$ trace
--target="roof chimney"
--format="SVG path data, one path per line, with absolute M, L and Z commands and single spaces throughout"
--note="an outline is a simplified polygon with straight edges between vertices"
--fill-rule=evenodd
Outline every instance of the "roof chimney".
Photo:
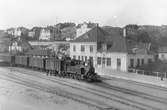
M 99 23 L 96 23 L 96 27 L 99 27 Z
M 126 37 L 126 28 L 123 28 L 123 37 Z

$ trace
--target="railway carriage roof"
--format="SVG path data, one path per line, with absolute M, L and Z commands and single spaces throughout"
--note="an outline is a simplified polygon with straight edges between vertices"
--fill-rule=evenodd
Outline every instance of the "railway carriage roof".
M 39 56 L 50 56 L 51 55 L 51 51 L 49 50 L 37 49 L 34 49 L 30 50 L 26 53 L 24 54 L 29 55 L 33 55 L 36 56 L 34 55 Z

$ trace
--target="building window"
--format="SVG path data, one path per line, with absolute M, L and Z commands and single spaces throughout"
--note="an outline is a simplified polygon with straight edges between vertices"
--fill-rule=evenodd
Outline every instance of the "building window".
M 161 57 L 164 58 L 164 54 L 162 54 Z
M 84 52 L 85 50 L 85 46 L 83 45 L 81 45 L 81 52 Z
M 80 60 L 80 56 L 78 56 L 78 60 Z
M 140 59 L 137 59 L 137 67 L 141 66 L 140 65 Z
M 75 53 L 76 49 L 76 46 L 74 44 L 73 46 L 73 50 Z
M 90 52 L 93 52 L 93 47 L 94 46 L 90 45 Z
M 92 64 L 93 62 L 93 57 L 91 56 L 90 55 L 89 59 Z
M 121 59 L 118 58 L 117 61 L 117 67 L 121 67 Z
M 148 61 L 148 63 L 151 63 L 152 61 L 153 60 L 149 58 Z
M 107 66 L 111 66 L 111 58 L 107 58 Z
M 101 65 L 101 57 L 97 57 L 97 64 L 100 65 Z
M 76 59 L 76 56 L 74 54 L 73 59 Z
M 93 61 L 93 57 L 91 56 L 88 58 L 92 61 Z
M 85 62 L 87 62 L 87 56 L 85 56 Z
M 141 60 L 142 65 L 144 65 L 144 59 Z
M 84 57 L 82 55 L 82 61 L 84 61 Z
M 130 67 L 134 67 L 134 59 L 130 59 Z

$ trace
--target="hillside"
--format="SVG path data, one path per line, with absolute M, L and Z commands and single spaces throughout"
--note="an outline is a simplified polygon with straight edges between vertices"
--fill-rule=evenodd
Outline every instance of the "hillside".
M 76 29 L 73 25 L 73 27 L 66 27 L 61 30 L 61 39 L 64 40 L 67 38 L 71 38 L 71 39 L 75 38 L 76 34 Z
M 136 42 L 150 42 L 152 43 L 151 48 L 153 51 L 157 51 L 159 47 L 163 46 L 167 46 L 167 26 L 161 26 L 145 25 L 137 25 L 131 24 L 133 25 L 127 25 L 125 26 L 126 30 L 127 38 L 129 40 L 134 40 Z M 101 27 L 109 33 L 117 32 L 121 34 L 123 33 L 123 28 L 118 27 L 104 26 L 105 27 Z
M 145 30 L 149 35 L 152 41 L 152 42 L 157 43 L 158 46 L 167 46 L 167 26 L 156 26 L 146 25 L 142 25 L 144 26 L 140 26 L 142 30 Z

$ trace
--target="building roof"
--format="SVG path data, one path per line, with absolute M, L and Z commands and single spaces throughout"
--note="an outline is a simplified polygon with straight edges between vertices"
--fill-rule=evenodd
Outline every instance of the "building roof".
M 111 34 L 106 37 L 108 39 L 105 39 L 106 46 L 108 47 L 109 46 L 109 48 L 107 50 L 107 52 L 127 52 L 127 50 L 126 39 L 122 36 L 120 35 L 122 34 L 115 32 L 111 32 L 113 33 L 109 33 Z M 99 50 L 98 48 L 98 52 L 103 52 L 103 51 L 102 47 L 103 48 L 102 46 Z
M 84 34 L 80 36 L 74 40 L 70 41 L 73 42 L 99 42 L 107 40 L 107 38 L 106 38 L 109 34 L 100 28 L 98 27 L 94 27 L 94 28 L 90 30 Z
M 51 50 L 46 49 L 48 50 L 40 49 L 34 49 L 30 50 L 24 54 L 28 55 L 39 56 L 50 56 L 51 54 Z
M 110 29 L 110 32 L 108 32 L 108 31 L 96 26 L 96 27 L 87 32 L 79 37 L 72 41 L 70 42 L 96 42 L 98 46 L 99 45 L 104 43 L 105 45 L 106 43 L 107 48 L 107 52 L 117 52 L 130 53 L 130 54 L 134 53 L 138 53 L 143 54 L 147 52 L 147 53 L 149 52 L 148 45 L 146 45 L 143 43 L 138 43 L 133 41 L 129 42 L 125 37 L 124 38 L 121 32 L 120 28 L 119 31 L 115 31 L 115 29 L 113 28 Z M 104 51 L 102 46 L 100 46 L 97 50 L 98 52 L 102 52 Z M 136 49 L 134 52 L 135 47 Z M 112 29 L 114 30 L 111 30 Z M 123 32 L 123 29 L 122 30 Z
M 165 47 L 160 47 L 159 49 L 159 53 L 167 53 L 167 46 L 163 46 Z

